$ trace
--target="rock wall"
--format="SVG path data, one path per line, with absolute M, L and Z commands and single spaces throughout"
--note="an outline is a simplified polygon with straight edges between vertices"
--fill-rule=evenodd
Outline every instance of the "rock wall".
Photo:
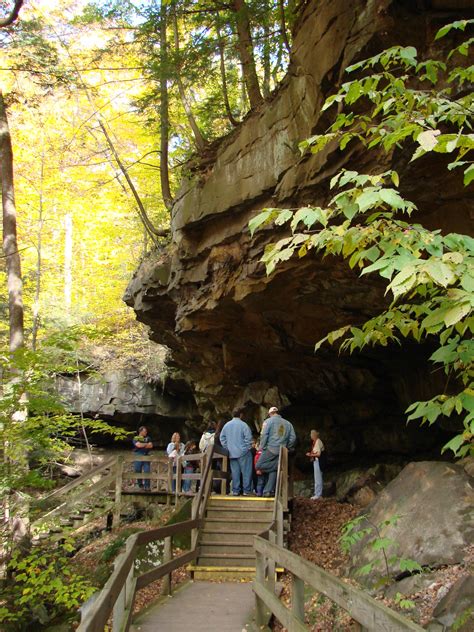
M 138 269 L 127 290 L 124 300 L 136 310 L 137 318 L 150 326 L 152 339 L 171 348 L 173 361 L 191 386 L 202 418 L 227 417 L 235 404 L 245 406 L 247 419 L 258 427 L 269 405 L 282 406 L 302 437 L 317 424 L 334 452 L 344 458 L 356 453 L 428 451 L 447 438 L 442 430 L 425 432 L 413 425 L 406 428 L 403 412 L 411 397 L 434 395 L 437 386 L 427 372 L 428 349 L 413 348 L 368 352 L 350 358 L 327 348 L 314 355 L 314 343 L 334 328 L 363 321 L 384 306 L 383 285 L 376 279 L 360 279 L 343 261 L 329 257 L 323 260 L 311 254 L 300 261 L 289 261 L 268 278 L 259 260 L 266 244 L 277 237 L 277 228 L 260 231 L 252 240 L 247 221 L 265 206 L 294 206 L 308 203 L 323 204 L 327 201 L 329 180 L 342 166 L 371 171 L 393 164 L 400 171 L 407 195 L 430 213 L 425 222 L 466 232 L 472 200 L 467 199 L 456 174 L 447 171 L 441 160 L 426 159 L 408 167 L 403 155 L 385 156 L 365 153 L 356 148 L 343 154 L 331 146 L 318 155 L 300 156 L 296 143 L 328 126 L 327 114 L 319 113 L 326 96 L 340 83 L 345 66 L 393 44 L 412 44 L 426 52 L 438 27 L 449 19 L 453 2 L 417 3 L 399 0 L 314 0 L 307 2 L 297 24 L 288 75 L 279 90 L 218 145 L 214 163 L 195 164 L 182 183 L 172 211 L 172 242 L 165 252 L 152 254 Z M 435 191 L 428 183 L 442 169 L 445 185 L 443 192 Z
M 179 431 L 186 437 L 185 423 L 196 417 L 197 411 L 191 394 L 182 388 L 173 393 L 166 389 L 166 384 L 149 384 L 135 369 L 129 370 L 116 370 L 100 375 L 96 373 L 80 375 L 80 384 L 76 378 L 61 376 L 56 378 L 55 387 L 71 413 L 82 413 L 87 417 L 97 417 L 116 423 L 134 432 L 139 425 L 147 425 L 156 443 L 165 445 L 173 432 Z

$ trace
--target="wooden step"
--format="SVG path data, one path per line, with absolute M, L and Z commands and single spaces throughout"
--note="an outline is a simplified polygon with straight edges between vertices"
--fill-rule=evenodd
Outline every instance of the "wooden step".
M 255 554 L 253 546 L 253 543 L 232 542 L 224 543 L 218 543 L 206 541 L 200 541 L 200 556 L 205 557 L 212 555 L 230 555 L 235 554 L 244 555 L 250 558 L 255 558 Z
M 208 502 L 208 508 L 221 507 L 235 507 L 244 508 L 247 510 L 255 508 L 264 508 L 273 511 L 274 500 L 273 498 L 251 497 L 245 497 L 241 496 L 237 497 L 229 496 L 211 496 Z
M 252 581 L 255 577 L 255 567 L 251 566 L 247 567 L 243 566 L 204 566 L 190 565 L 188 568 L 194 580 L 211 581 Z
M 206 519 L 211 519 L 216 518 L 225 519 L 229 521 L 251 523 L 255 521 L 268 523 L 269 525 L 272 521 L 273 515 L 272 511 L 268 511 L 263 509 L 250 511 L 235 509 L 222 509 L 219 508 L 215 509 L 208 509 L 206 515 Z
M 221 518 L 206 518 L 203 527 L 205 531 L 220 531 L 218 532 L 226 531 L 230 529 L 238 529 L 241 524 L 243 528 L 249 525 L 245 523 L 238 523 L 234 520 L 230 520 Z M 252 520 L 251 524 L 255 534 L 260 533 L 268 528 L 271 522 L 267 520 L 258 521 Z
M 230 543 L 234 542 L 247 543 L 249 542 L 253 543 L 255 535 L 257 535 L 258 531 L 254 529 L 250 530 L 243 529 L 241 530 L 237 528 L 217 530 L 213 528 L 204 528 L 201 532 L 201 540 L 213 543 Z
M 216 566 L 250 567 L 255 568 L 255 558 L 245 554 L 233 553 L 211 553 L 199 556 L 197 567 L 207 566 L 209 567 Z

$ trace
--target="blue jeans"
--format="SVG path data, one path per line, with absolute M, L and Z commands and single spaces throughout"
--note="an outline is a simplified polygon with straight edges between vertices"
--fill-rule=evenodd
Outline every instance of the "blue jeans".
M 243 481 L 243 490 L 244 494 L 250 494 L 252 491 L 252 455 L 249 450 L 246 454 L 238 458 L 230 458 L 230 466 L 232 477 L 232 494 L 237 495 L 241 494 L 241 474 Z
M 134 473 L 150 473 L 151 469 L 151 465 L 149 461 L 134 461 Z M 137 479 L 137 482 L 140 487 L 144 487 L 146 489 L 150 489 L 150 479 Z
M 183 481 L 182 488 L 183 492 L 188 492 L 191 490 L 191 486 L 193 481 L 190 479 L 186 479 L 184 480 Z M 187 474 L 193 474 L 195 469 L 191 466 L 185 466 L 184 469 L 184 473 Z
M 256 491 L 257 496 L 262 496 L 266 480 L 266 474 L 262 474 L 257 476 L 257 480 Z
M 314 496 L 318 498 L 322 497 L 323 487 L 323 482 L 322 475 L 319 464 L 319 461 L 316 457 L 313 463 L 314 475 Z

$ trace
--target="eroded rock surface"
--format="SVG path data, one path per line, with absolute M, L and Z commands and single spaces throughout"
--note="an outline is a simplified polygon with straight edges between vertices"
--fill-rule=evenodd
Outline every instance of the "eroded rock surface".
M 359 579 L 371 586 L 386 573 L 381 550 L 370 546 L 377 538 L 387 538 L 398 544 L 386 546 L 390 578 L 400 574 L 399 562 L 390 562 L 392 556 L 417 561 L 421 566 L 435 568 L 462 562 L 466 548 L 474 539 L 474 495 L 473 478 L 468 475 L 462 466 L 441 462 L 421 462 L 408 464 L 398 476 L 385 487 L 367 513 L 368 523 L 364 522 L 362 528 L 374 525 L 380 529 L 379 535 L 374 531 L 352 548 L 350 571 L 354 573 L 367 564 L 379 560 L 379 564 L 369 573 Z M 397 516 L 396 524 L 383 524 Z
M 137 370 L 114 370 L 101 375 L 94 373 L 90 375 L 82 374 L 78 383 L 77 377 L 56 377 L 56 389 L 68 408 L 73 413 L 82 413 L 88 417 L 98 417 L 116 422 L 134 431 L 139 425 L 146 424 L 156 442 L 166 443 L 174 430 L 182 431 L 186 422 L 196 416 L 197 412 L 192 398 L 189 393 L 184 392 L 172 394 L 166 389 L 166 385 L 148 383 Z
M 309 203 L 323 204 L 328 200 L 330 179 L 341 167 L 378 172 L 393 164 L 401 173 L 406 195 L 426 210 L 424 221 L 443 228 L 468 232 L 470 201 L 457 175 L 440 159 L 424 159 L 410 165 L 403 154 L 384 156 L 353 149 L 343 154 L 331 145 L 321 154 L 301 156 L 296 144 L 313 133 L 327 129 L 329 119 L 319 111 L 325 98 L 341 81 L 345 66 L 394 44 L 412 44 L 426 52 L 437 28 L 447 21 L 442 1 L 431 11 L 429 4 L 384 0 L 377 1 L 315 0 L 308 2 L 297 24 L 288 75 L 277 93 L 218 145 L 214 163 L 193 171 L 183 182 L 172 211 L 172 243 L 166 251 L 145 260 L 128 286 L 125 301 L 134 308 L 139 319 L 151 327 L 152 339 L 170 347 L 173 362 L 192 387 L 201 417 L 226 419 L 235 405 L 245 406 L 247 418 L 258 428 L 270 404 L 285 408 L 285 415 L 293 421 L 301 438 L 317 425 L 330 444 L 333 457 L 343 458 L 362 453 L 422 453 L 438 447 L 449 437 L 440 430 L 405 426 L 404 409 L 414 399 L 430 398 L 437 392 L 444 377 L 427 373 L 429 349 L 409 348 L 370 352 L 349 358 L 327 347 L 314 355 L 314 344 L 332 329 L 351 323 L 359 323 L 381 310 L 385 303 L 384 288 L 377 278 L 359 278 L 343 261 L 329 256 L 324 260 L 313 255 L 281 265 L 269 278 L 259 260 L 266 244 L 279 238 L 278 229 L 266 229 L 251 239 L 247 221 L 265 206 L 293 207 Z M 433 189 L 430 183 L 442 173 L 443 191 Z

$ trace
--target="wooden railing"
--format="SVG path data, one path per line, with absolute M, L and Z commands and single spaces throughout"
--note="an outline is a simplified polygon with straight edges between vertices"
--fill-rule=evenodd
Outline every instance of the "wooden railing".
M 377 601 L 362 591 L 350 585 L 283 547 L 284 521 L 284 513 L 288 508 L 288 451 L 281 447 L 280 452 L 276 486 L 273 522 L 269 529 L 254 538 L 254 547 L 256 554 L 256 575 L 253 587 L 256 599 L 256 626 L 264 628 L 268 621 L 268 611 L 278 619 L 289 632 L 306 632 L 310 629 L 304 624 L 305 583 L 327 597 L 347 611 L 356 622 L 360 631 L 365 630 L 376 632 L 422 632 L 423 628 Z M 285 569 L 291 573 L 291 610 L 280 601 L 275 592 L 275 571 L 277 567 Z
M 113 572 L 97 598 L 85 613 L 78 628 L 78 632 L 103 632 L 108 620 L 112 617 L 112 632 L 126 632 L 130 626 L 136 592 L 150 583 L 164 577 L 167 577 L 165 589 L 170 595 L 171 589 L 171 572 L 192 561 L 198 556 L 199 550 L 195 547 L 173 558 L 172 553 L 172 536 L 179 534 L 185 534 L 200 526 L 200 518 L 132 535 L 127 540 L 124 552 L 117 558 Z M 134 576 L 134 567 L 138 547 L 151 542 L 164 540 L 164 552 L 163 563 L 157 567 L 141 575 Z
M 103 632 L 104 627 L 112 617 L 112 632 L 127 632 L 130 626 L 136 592 L 157 579 L 164 578 L 164 592 L 171 595 L 171 572 L 196 559 L 199 554 L 198 542 L 199 530 L 203 522 L 208 498 L 212 488 L 213 477 L 225 479 L 227 475 L 226 471 L 220 473 L 212 469 L 212 461 L 223 457 L 217 454 L 213 455 L 212 447 L 204 455 L 202 462 L 201 485 L 193 499 L 191 520 L 131 535 L 127 540 L 124 552 L 116 559 L 114 571 L 95 601 L 83 614 L 77 632 Z M 148 572 L 135 576 L 134 569 L 138 546 L 157 541 L 164 541 L 164 554 L 162 563 Z M 172 536 L 191 532 L 191 549 L 173 558 L 172 555 L 173 547 Z
M 269 609 L 290 632 L 308 632 L 304 620 L 304 583 L 308 584 L 340 606 L 360 625 L 359 630 L 369 630 L 375 632 L 422 632 L 423 628 L 412 622 L 362 591 L 344 582 L 316 565 L 285 549 L 270 542 L 266 533 L 255 537 L 254 545 L 256 553 L 256 577 L 253 588 L 256 595 L 257 615 L 257 624 L 264 625 L 266 619 L 265 608 Z M 274 579 L 264 575 L 270 561 L 275 565 L 284 568 L 292 574 L 291 595 L 291 611 L 282 603 L 274 593 Z
M 174 495 L 176 505 L 182 495 L 196 495 L 197 489 L 183 492 L 182 487 L 184 481 L 190 480 L 199 489 L 203 483 L 203 474 L 205 466 L 205 454 L 200 453 L 179 457 L 175 468 L 169 459 L 164 460 L 162 456 L 153 455 L 147 456 L 130 454 L 113 457 L 66 485 L 50 493 L 41 499 L 46 512 L 31 523 L 31 529 L 34 534 L 43 531 L 56 524 L 58 520 L 70 514 L 75 508 L 83 505 L 95 496 L 102 500 L 108 499 L 107 508 L 103 513 L 110 513 L 113 526 L 118 526 L 123 502 L 122 494 L 135 488 L 137 480 L 150 481 L 150 491 L 166 494 L 169 498 Z M 213 459 L 220 459 L 222 472 L 214 471 L 214 478 L 221 478 L 221 493 L 225 493 L 226 480 L 228 468 L 228 457 L 216 454 Z M 184 463 L 190 461 L 199 462 L 199 470 L 195 473 L 183 473 L 182 468 Z M 150 472 L 134 472 L 134 461 L 150 462 Z

